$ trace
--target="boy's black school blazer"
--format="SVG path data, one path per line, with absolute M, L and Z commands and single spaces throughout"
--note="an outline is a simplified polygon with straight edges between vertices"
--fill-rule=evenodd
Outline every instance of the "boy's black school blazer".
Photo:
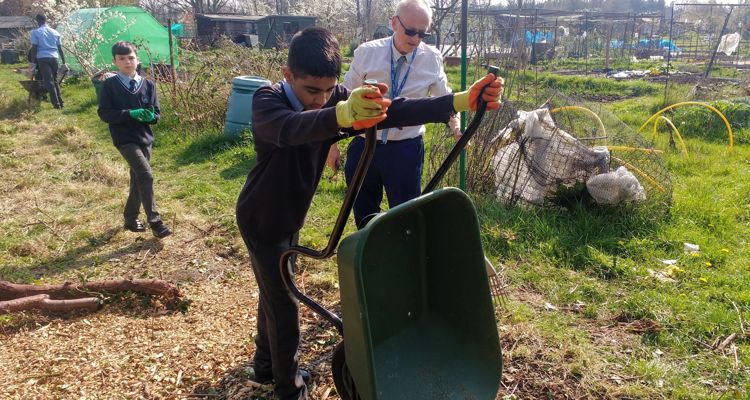
M 116 75 L 104 81 L 99 100 L 98 114 L 103 121 L 109 124 L 109 129 L 113 143 L 117 147 L 129 143 L 145 146 L 152 144 L 154 137 L 150 125 L 157 123 L 160 117 L 160 108 L 155 85 L 152 81 L 144 78 L 140 87 L 136 93 L 131 93 L 124 85 Z M 150 123 L 142 123 L 130 117 L 129 110 L 142 108 L 147 109 L 153 106 L 156 119 Z

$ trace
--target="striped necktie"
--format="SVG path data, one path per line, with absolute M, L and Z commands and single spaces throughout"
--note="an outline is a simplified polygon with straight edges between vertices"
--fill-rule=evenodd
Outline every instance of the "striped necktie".
M 403 54 L 397 61 L 393 82 L 391 82 L 391 99 L 394 99 L 396 97 L 394 91 L 396 87 L 399 83 L 400 74 L 402 67 L 406 62 L 406 58 Z M 382 133 L 382 137 L 381 139 L 383 143 L 387 143 L 389 129 L 385 129 Z

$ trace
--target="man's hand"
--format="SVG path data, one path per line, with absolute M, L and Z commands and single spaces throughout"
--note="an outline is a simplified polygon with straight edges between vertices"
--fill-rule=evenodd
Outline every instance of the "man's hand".
M 504 78 L 496 77 L 492 73 L 488 73 L 485 77 L 477 81 L 466 91 L 455 93 L 453 99 L 453 104 L 455 112 L 472 111 L 476 111 L 479 96 L 481 93 L 483 101 L 487 102 L 487 110 L 498 109 L 501 107 L 500 98 L 503 92 Z
M 372 126 L 385 119 L 387 109 L 390 104 L 390 100 L 383 97 L 381 85 L 385 86 L 387 92 L 387 86 L 380 84 L 377 86 L 367 85 L 354 89 L 346 101 L 340 101 L 336 106 L 336 113 L 338 126 L 346 128 L 353 127 L 356 129 L 363 129 Z
M 460 130 L 460 116 L 457 114 L 453 114 L 450 118 L 448 123 L 449 127 L 449 128 L 454 139 L 457 141 L 461 138 L 462 134 Z
M 335 143 L 331 145 L 326 161 L 326 165 L 334 171 L 334 175 L 338 170 L 341 162 L 341 158 L 340 151 L 337 144 Z

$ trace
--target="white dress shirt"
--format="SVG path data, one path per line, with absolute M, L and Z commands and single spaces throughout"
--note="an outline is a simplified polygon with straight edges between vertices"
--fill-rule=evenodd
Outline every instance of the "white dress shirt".
M 405 54 L 406 61 L 401 68 L 398 79 L 400 84 L 408 69 L 408 77 L 398 97 L 415 98 L 423 98 L 429 96 L 441 96 L 452 92 L 444 71 L 442 56 L 436 48 L 421 41 L 412 62 L 412 53 Z M 343 84 L 349 91 L 361 86 L 365 79 L 374 79 L 381 83 L 387 83 L 390 89 L 394 86 L 391 80 L 391 52 L 394 66 L 402 55 L 396 48 L 391 37 L 366 42 L 355 49 L 354 56 L 349 69 L 345 75 Z M 416 138 L 426 131 L 424 125 L 400 128 L 392 128 L 388 130 L 388 141 Z M 382 138 L 382 129 L 378 134 L 378 139 Z

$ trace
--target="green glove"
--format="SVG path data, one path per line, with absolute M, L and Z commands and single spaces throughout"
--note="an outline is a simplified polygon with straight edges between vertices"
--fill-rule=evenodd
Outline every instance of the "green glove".
M 362 86 L 353 90 L 347 100 L 338 102 L 336 106 L 336 112 L 337 122 L 340 127 L 348 128 L 353 126 L 355 122 L 371 119 L 381 116 L 384 111 L 384 106 L 387 107 L 383 101 L 383 97 L 379 89 L 373 86 Z
M 155 119 L 155 113 L 150 109 L 144 109 L 142 114 L 142 119 L 140 119 L 140 121 L 146 123 L 150 123 L 154 121 Z
M 145 110 L 141 108 L 137 109 L 135 109 L 129 110 L 129 113 L 130 117 L 136 120 L 141 121 L 141 119 Z
M 155 114 L 149 109 L 139 109 L 129 110 L 129 113 L 132 118 L 140 122 L 147 123 L 153 122 L 155 119 Z

